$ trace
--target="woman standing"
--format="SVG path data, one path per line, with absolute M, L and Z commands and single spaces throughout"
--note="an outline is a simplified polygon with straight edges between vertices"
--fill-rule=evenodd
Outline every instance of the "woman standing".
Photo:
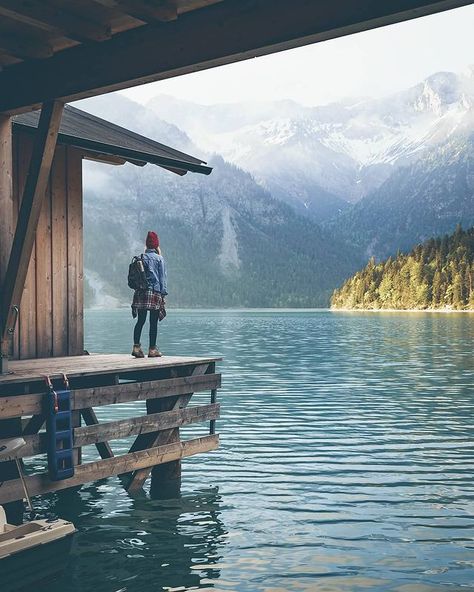
M 137 322 L 134 331 L 134 342 L 132 356 L 139 358 L 145 357 L 140 344 L 142 330 L 145 323 L 148 311 L 150 312 L 149 319 L 150 326 L 149 335 L 149 348 L 148 357 L 161 357 L 162 353 L 156 347 L 158 322 L 166 315 L 164 307 L 165 303 L 165 297 L 168 293 L 167 286 L 166 266 L 159 247 L 159 238 L 155 232 L 149 231 L 146 238 L 146 248 L 143 258 L 148 286 L 146 290 L 135 290 L 132 305 L 132 314 L 134 318 L 138 316 Z

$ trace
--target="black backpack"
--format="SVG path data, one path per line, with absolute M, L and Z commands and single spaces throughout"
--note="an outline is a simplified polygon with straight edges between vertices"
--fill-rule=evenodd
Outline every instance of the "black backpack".
M 129 266 L 128 277 L 128 285 L 131 289 L 136 290 L 146 290 L 148 286 L 145 269 L 145 263 L 143 259 L 143 255 L 138 256 L 134 256 Z

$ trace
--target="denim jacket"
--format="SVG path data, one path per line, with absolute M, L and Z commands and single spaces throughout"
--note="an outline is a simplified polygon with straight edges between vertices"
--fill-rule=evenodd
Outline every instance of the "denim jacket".
M 148 288 L 160 293 L 164 296 L 168 295 L 167 286 L 167 276 L 165 262 L 162 256 L 157 254 L 154 249 L 146 249 L 143 256 L 148 284 Z

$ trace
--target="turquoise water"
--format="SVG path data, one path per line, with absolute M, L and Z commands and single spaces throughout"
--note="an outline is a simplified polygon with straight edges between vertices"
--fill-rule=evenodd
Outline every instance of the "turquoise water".
M 167 354 L 223 355 L 222 421 L 217 422 L 222 441 L 219 451 L 184 461 L 182 499 L 163 502 L 129 498 L 115 478 L 84 487 L 81 491 L 48 500 L 55 512 L 74 521 L 79 530 L 68 574 L 50 590 L 113 592 L 120 590 L 145 592 L 195 590 L 266 592 L 297 591 L 339 592 L 366 590 L 411 592 L 474 589 L 474 365 L 473 360 L 474 316 L 459 314 L 293 312 L 289 311 L 171 311 L 160 327 L 159 347 Z M 86 316 L 87 349 L 98 352 L 129 352 L 132 323 L 128 310 L 88 312 Z M 129 409 L 120 407 L 99 410 L 103 418 L 126 416 Z M 118 451 L 127 449 L 126 441 L 116 443 Z

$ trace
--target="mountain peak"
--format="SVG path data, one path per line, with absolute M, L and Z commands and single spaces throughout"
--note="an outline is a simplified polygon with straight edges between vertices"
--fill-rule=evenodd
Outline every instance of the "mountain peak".
M 458 76 L 451 72 L 439 72 L 430 76 L 420 85 L 421 91 L 415 101 L 415 111 L 428 111 L 440 116 L 451 105 L 460 101 L 462 97 L 462 91 L 460 81 Z

